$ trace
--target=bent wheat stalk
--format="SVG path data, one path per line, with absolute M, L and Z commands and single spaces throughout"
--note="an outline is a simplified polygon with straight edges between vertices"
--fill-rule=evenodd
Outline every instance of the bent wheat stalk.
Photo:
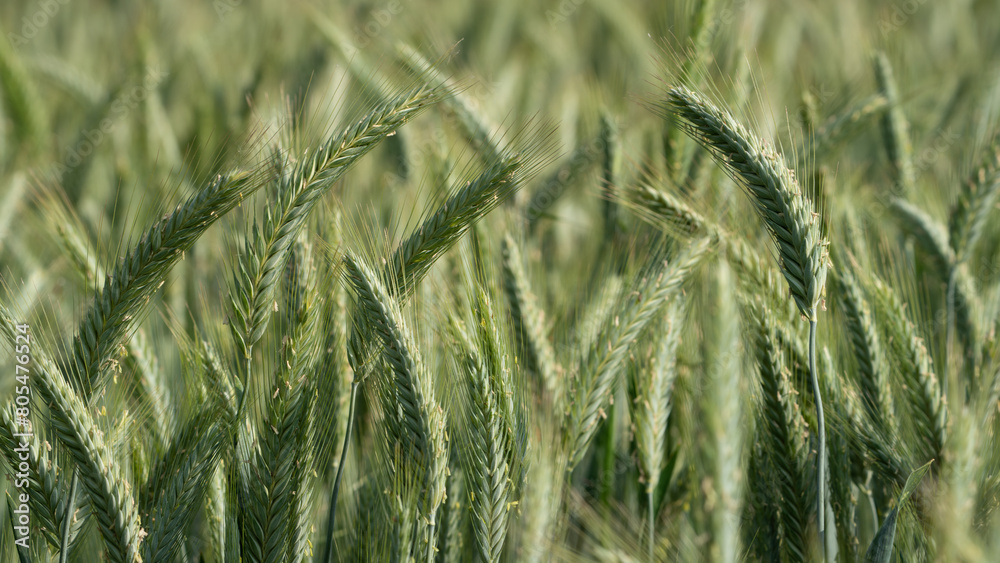
M 193 196 L 147 230 L 136 245 L 108 276 L 101 291 L 95 294 L 94 302 L 80 326 L 73 343 L 73 361 L 70 366 L 70 381 L 85 404 L 98 395 L 109 378 L 113 352 L 118 349 L 143 317 L 152 296 L 164 281 L 170 269 L 206 230 L 212 224 L 260 187 L 261 183 L 253 174 L 241 172 L 230 176 L 218 176 L 203 190 Z
M 667 109 L 678 116 L 685 131 L 709 151 L 735 182 L 745 190 L 763 221 L 778 251 L 778 261 L 796 305 L 810 323 L 809 346 L 809 372 L 816 403 L 819 449 L 817 464 L 817 519 L 821 545 L 825 545 L 825 434 L 823 410 L 815 363 L 815 349 L 817 309 L 822 293 L 827 271 L 826 242 L 822 239 L 818 214 L 812 212 L 812 204 L 803 194 L 792 170 L 788 168 L 780 154 L 748 131 L 727 112 L 715 106 L 698 94 L 684 87 L 673 87 L 668 94 Z

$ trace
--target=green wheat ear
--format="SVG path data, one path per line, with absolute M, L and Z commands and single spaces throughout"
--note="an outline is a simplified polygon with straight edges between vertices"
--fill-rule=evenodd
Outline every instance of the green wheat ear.
M 818 440 L 816 506 L 820 545 L 825 547 L 826 436 L 824 414 L 815 358 L 817 319 L 817 308 L 822 295 L 827 272 L 826 242 L 821 235 L 819 215 L 812 211 L 813 206 L 803 194 L 792 170 L 787 167 L 782 156 L 763 141 L 750 133 L 728 113 L 687 88 L 675 87 L 668 91 L 668 107 L 680 120 L 687 133 L 706 148 L 732 179 L 746 191 L 776 247 L 778 261 L 798 309 L 809 322 L 809 371 L 812 390 L 815 399 Z
M 776 246 L 779 263 L 793 298 L 801 313 L 812 322 L 816 319 L 816 310 L 822 295 L 827 272 L 826 242 L 821 236 L 819 216 L 812 211 L 813 206 L 802 192 L 793 171 L 788 168 L 782 156 L 766 143 L 750 133 L 727 112 L 717 107 L 698 94 L 684 87 L 674 87 L 668 93 L 668 107 L 680 117 L 687 133 L 703 145 L 734 180 L 746 190 Z

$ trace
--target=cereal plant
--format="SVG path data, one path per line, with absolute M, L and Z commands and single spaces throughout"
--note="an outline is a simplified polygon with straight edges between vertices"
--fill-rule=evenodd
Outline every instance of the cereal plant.
M 675 561 L 1000 561 L 1000 220 L 1000 84 L 998 6 L 991 2 L 786 3 L 767 0 L 445 2 L 38 0 L 0 5 L 0 403 L 0 562 Z

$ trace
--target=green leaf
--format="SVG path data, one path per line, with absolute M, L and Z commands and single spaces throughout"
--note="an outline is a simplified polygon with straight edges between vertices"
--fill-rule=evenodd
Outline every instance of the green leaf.
M 891 559 L 898 511 L 916 488 L 934 460 L 915 470 L 909 475 L 896 507 L 889 513 L 866 552 L 865 561 L 869 563 L 888 563 Z

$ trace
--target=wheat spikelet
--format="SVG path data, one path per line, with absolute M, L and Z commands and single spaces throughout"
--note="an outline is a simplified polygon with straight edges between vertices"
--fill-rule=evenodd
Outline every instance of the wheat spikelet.
M 868 415 L 885 435 L 892 436 L 896 434 L 896 422 L 890 384 L 884 363 L 881 345 L 872 313 L 850 268 L 846 264 L 836 270 L 835 278 L 838 290 L 839 302 L 843 309 L 846 323 L 845 329 L 857 363 L 864 408 Z
M 657 267 L 653 267 L 647 276 L 636 285 L 636 290 L 630 293 L 615 308 L 616 315 L 605 322 L 600 334 L 583 359 L 573 392 L 573 396 L 566 422 L 566 434 L 570 455 L 568 461 L 570 471 L 583 458 L 596 431 L 609 399 L 610 390 L 621 369 L 627 350 L 668 298 L 679 289 L 690 273 L 708 255 L 710 239 L 703 239 L 687 247 L 671 264 L 664 262 Z M 633 302 L 634 295 L 638 295 L 641 301 Z
M 356 292 L 358 313 L 375 333 L 371 336 L 382 342 L 382 356 L 392 370 L 396 404 L 401 416 L 395 439 L 406 448 L 414 467 L 422 473 L 421 481 L 420 512 L 429 529 L 428 550 L 433 550 L 436 515 L 445 495 L 445 473 L 448 455 L 444 433 L 446 421 L 444 413 L 436 402 L 432 381 L 416 351 L 413 339 L 404 322 L 397 303 L 368 266 L 349 254 L 345 259 L 348 278 Z
M 392 280 L 391 286 L 404 300 L 427 273 L 434 262 L 456 242 L 469 227 L 509 198 L 520 186 L 525 172 L 522 160 L 515 155 L 497 160 L 475 179 L 464 186 L 421 224 L 395 251 L 387 268 L 387 279 Z
M 75 389 L 86 402 L 99 393 L 107 380 L 112 356 L 142 317 L 152 295 L 164 280 L 170 269 L 182 255 L 208 227 L 257 189 L 261 184 L 246 173 L 239 173 L 232 176 L 218 176 L 207 186 L 147 230 L 136 245 L 106 278 L 102 289 L 94 298 L 94 302 L 83 320 L 73 341 L 73 358 L 70 374 Z
M 287 537 L 287 548 L 284 556 L 286 561 L 300 561 L 304 558 L 310 535 L 310 515 L 314 485 L 313 449 L 318 380 L 315 376 L 320 355 L 320 328 L 317 275 L 312 254 L 312 245 L 301 235 L 296 242 L 288 262 L 285 285 L 286 323 L 291 336 L 285 343 L 276 383 L 280 389 L 277 398 L 291 403 L 281 422 L 276 459 L 283 463 L 286 458 L 294 460 L 285 478 L 292 499 L 287 501 L 288 507 L 275 512 L 271 517 L 279 526 L 274 534 Z M 280 560 L 282 555 L 274 552 L 273 559 Z M 272 400 L 272 408 L 278 411 L 276 402 Z M 280 506 L 281 501 L 275 498 L 274 505 Z
M 789 308 L 788 314 L 783 316 L 791 320 L 796 317 L 795 304 L 788 301 L 780 291 L 780 282 L 777 277 L 777 273 L 767 260 L 745 240 L 726 232 L 722 228 L 676 196 L 643 184 L 627 187 L 623 196 L 626 202 L 643 218 L 681 240 L 688 240 L 699 235 L 710 234 L 717 237 L 729 263 L 736 268 L 741 288 L 740 295 L 752 297 L 762 293 L 769 296 L 769 306 L 777 310 L 783 307 Z
M 886 97 L 881 92 L 866 97 L 842 112 L 831 117 L 822 125 L 814 133 L 808 141 L 808 145 L 801 147 L 797 154 L 806 157 L 820 159 L 829 151 L 855 131 L 862 130 L 866 121 L 872 117 L 882 114 L 889 105 Z
M 805 494 L 809 487 L 806 466 L 807 449 L 804 437 L 805 433 L 804 423 L 791 386 L 781 351 L 776 347 L 769 312 L 761 310 L 755 334 L 755 353 L 760 377 L 761 397 L 760 425 L 767 438 L 767 457 L 777 479 L 778 501 L 782 548 L 791 560 L 804 561 L 809 552 L 806 533 L 809 512 Z
M 142 488 L 140 494 L 140 509 L 145 521 L 150 522 L 147 539 L 142 543 L 143 561 L 160 561 L 176 552 L 187 533 L 190 522 L 198 507 L 197 502 L 205 492 L 221 454 L 223 446 L 224 429 L 219 425 L 218 411 L 212 405 L 201 411 L 182 427 L 155 467 L 150 472 L 150 479 Z
M 634 370 L 630 414 L 633 420 L 638 463 L 647 495 L 652 493 L 659 484 L 665 450 L 667 423 L 673 404 L 673 385 L 677 375 L 676 364 L 676 352 L 683 326 L 685 308 L 681 299 L 677 297 L 667 307 L 662 328 L 655 342 L 655 351 L 648 369 Z
M 211 471 L 211 475 L 205 499 L 206 543 L 203 554 L 208 563 L 221 563 L 225 562 L 227 532 L 226 527 L 226 506 L 225 461 L 221 461 Z
M 681 118 L 688 134 L 701 143 L 750 196 L 777 248 L 779 264 L 790 288 L 791 295 L 803 316 L 815 321 L 817 305 L 821 297 L 826 274 L 825 242 L 821 239 L 819 218 L 811 211 L 812 206 L 802 193 L 792 171 L 787 168 L 781 155 L 751 134 L 728 113 L 716 107 L 696 93 L 682 87 L 675 87 L 668 92 L 668 100 L 671 110 Z
M 68 492 L 62 484 L 65 480 L 65 472 L 57 465 L 55 460 L 42 446 L 34 433 L 27 439 L 14 435 L 24 430 L 18 428 L 16 420 L 12 415 L 13 409 L 5 408 L 0 411 L 0 447 L 6 459 L 24 461 L 23 452 L 23 441 L 27 442 L 26 462 L 29 468 L 27 472 L 29 501 L 32 519 L 37 518 L 37 524 L 51 546 L 58 549 L 61 545 L 60 532 L 63 528 L 70 496 Z M 68 513 L 74 516 L 70 532 L 70 545 L 78 535 L 86 519 L 87 513 L 75 514 L 80 503 L 78 499 Z
M 598 161 L 601 146 L 599 137 L 587 139 L 581 139 L 570 156 L 535 189 L 527 203 L 526 211 L 527 227 L 529 234 L 535 233 L 540 220 L 547 216 L 547 212 L 572 185 L 577 178 Z
M 474 535 L 479 556 L 483 561 L 496 562 L 500 560 L 506 535 L 508 516 L 507 504 L 511 495 L 509 467 L 507 463 L 507 448 L 503 420 L 497 404 L 500 398 L 490 384 L 491 375 L 486 365 L 479 356 L 470 350 L 464 363 L 470 401 L 470 419 L 471 433 L 469 439 L 468 463 L 469 467 L 470 503 Z
M 141 405 L 147 406 L 150 413 L 153 434 L 157 439 L 157 446 L 164 446 L 174 424 L 170 393 L 162 381 L 157 360 L 144 331 L 140 328 L 133 332 L 125 344 L 127 355 L 120 361 L 124 373 L 134 373 L 139 392 L 137 398 Z M 53 191 L 45 190 L 40 197 L 40 205 L 44 210 L 46 220 L 55 226 L 60 246 L 87 284 L 107 278 L 105 272 L 97 260 L 93 245 L 78 217 L 68 206 L 68 202 Z
M 116 459 L 80 396 L 64 381 L 55 363 L 46 355 L 36 349 L 33 359 L 34 367 L 33 379 L 41 395 L 49 405 L 54 433 L 66 447 L 77 467 L 81 481 L 91 501 L 108 559 L 117 563 L 134 563 L 141 560 L 139 550 L 144 532 L 130 488 Z M 5 306 L 0 306 L 0 328 L 11 343 L 15 340 L 15 322 Z
M 951 210 L 948 227 L 949 243 L 959 262 L 964 262 L 971 254 L 982 235 L 989 214 L 994 208 L 1000 193 L 1000 144 L 993 143 L 990 148 L 982 164 L 962 185 L 957 199 Z
M 562 384 L 560 380 L 561 368 L 556 361 L 554 351 L 548 339 L 544 321 L 544 315 L 530 286 L 523 268 L 523 264 L 519 246 L 509 234 L 503 239 L 503 283 L 508 302 L 517 339 L 523 350 L 526 366 L 539 376 L 545 390 L 557 410 L 562 400 Z
M 239 264 L 232 304 L 235 319 L 231 324 L 241 368 L 240 376 L 245 380 L 248 376 L 252 347 L 262 336 L 270 318 L 279 275 L 284 267 L 291 245 L 303 227 L 310 213 L 323 194 L 356 162 L 420 111 L 440 99 L 440 91 L 421 87 L 399 96 L 379 106 L 343 132 L 330 138 L 292 167 L 289 163 L 279 163 L 282 168 L 292 168 L 279 179 L 278 198 L 274 210 L 268 209 L 262 227 L 254 226 Z
M 447 488 L 446 502 L 443 507 L 444 511 L 443 518 L 445 523 L 439 548 L 443 555 L 442 560 L 446 563 L 459 563 L 463 555 L 464 543 L 463 530 L 467 513 L 465 501 L 467 501 L 465 471 L 457 464 L 453 464 L 449 469 Z M 459 455 L 453 454 L 452 459 L 458 459 Z
M 899 198 L 892 201 L 892 207 L 906 232 L 915 238 L 916 242 L 931 258 L 934 266 L 942 275 L 942 281 L 948 284 L 948 292 L 949 326 L 951 322 L 950 314 L 954 314 L 955 327 L 959 338 L 965 350 L 965 356 L 969 373 L 974 372 L 974 367 L 979 355 L 979 350 L 981 345 L 975 311 L 979 310 L 975 292 L 966 269 L 962 268 L 952 248 L 949 244 L 947 232 L 944 226 L 917 207 Z
M 827 270 L 826 241 L 821 238 L 819 215 L 812 211 L 812 205 L 802 193 L 793 173 L 785 164 L 783 157 L 751 134 L 729 114 L 687 89 L 674 87 L 668 93 L 668 104 L 680 118 L 689 135 L 701 143 L 748 194 L 777 248 L 779 265 L 790 289 L 790 293 L 800 312 L 810 323 L 808 363 L 812 390 L 815 401 L 818 436 L 817 485 L 817 508 L 820 544 L 825 546 L 825 471 L 826 467 L 825 425 L 821 395 L 815 364 L 815 345 L 817 321 L 817 307 L 822 296 Z
M 622 196 L 629 206 L 635 210 L 640 216 L 656 225 L 664 228 L 673 235 L 684 238 L 696 236 L 710 228 L 715 230 L 715 226 L 710 224 L 707 218 L 680 199 L 667 192 L 655 188 L 646 184 L 635 184 L 626 186 L 623 190 Z
M 445 105 L 455 116 L 462 131 L 485 163 L 491 163 L 501 158 L 507 151 L 502 139 L 495 133 L 496 129 L 483 114 L 475 109 L 465 95 L 454 85 L 449 85 L 446 77 L 415 49 L 407 44 L 398 44 L 396 50 L 405 65 L 419 75 L 421 79 L 435 87 L 449 90 L 451 94 L 445 100 Z
M 259 484 L 246 501 L 245 518 L 253 520 L 253 535 L 243 543 L 242 550 L 257 561 L 282 561 L 291 552 L 298 553 L 304 524 L 299 519 L 311 495 L 311 483 L 304 475 L 312 470 L 309 430 L 315 398 L 315 380 L 312 376 L 317 361 L 319 340 L 314 266 L 311 257 L 311 246 L 300 237 L 291 248 L 285 270 L 283 298 L 285 315 L 284 324 L 288 331 L 275 370 L 276 375 L 266 408 L 265 420 L 258 427 L 257 442 L 260 448 L 255 467 Z
M 899 374 L 918 441 L 917 448 L 918 461 L 924 462 L 933 459 L 941 459 L 946 439 L 948 413 L 937 377 L 934 372 L 930 355 L 895 292 L 877 277 L 873 277 L 873 285 L 889 339 L 890 347 L 899 365 Z
M 881 124 L 883 141 L 894 175 L 894 181 L 899 187 L 901 195 L 912 192 L 915 180 L 915 175 L 912 162 L 912 145 L 910 140 L 909 125 L 902 110 L 892 68 L 884 52 L 879 52 L 875 56 L 873 61 L 876 79 L 880 93 L 887 99 L 888 109 L 881 119 Z

